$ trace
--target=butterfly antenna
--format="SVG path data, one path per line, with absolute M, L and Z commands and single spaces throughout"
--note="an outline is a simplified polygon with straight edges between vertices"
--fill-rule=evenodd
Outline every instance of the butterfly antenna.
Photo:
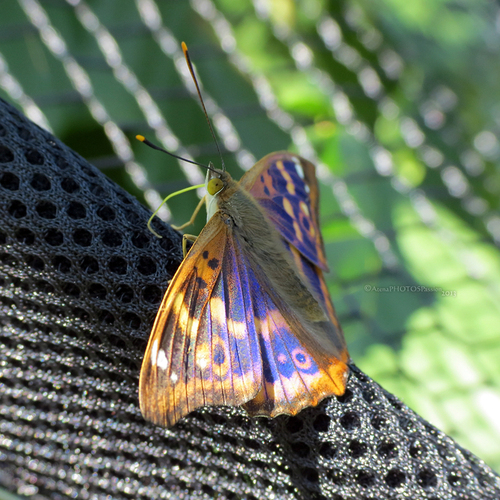
M 156 145 L 141 135 L 136 135 L 136 139 L 142 142 L 147 145 L 153 149 L 163 152 L 177 159 L 202 167 L 209 170 L 216 171 L 209 165 L 205 165 L 197 162 L 177 155 Z
M 209 127 L 219 155 L 221 160 L 222 170 L 224 171 L 226 170 L 224 162 L 220 148 L 214 131 L 211 122 L 207 113 L 198 82 L 194 72 L 194 69 L 189 56 L 187 45 L 183 41 L 181 44 L 184 55 L 190 72 L 196 87 L 199 98 Z

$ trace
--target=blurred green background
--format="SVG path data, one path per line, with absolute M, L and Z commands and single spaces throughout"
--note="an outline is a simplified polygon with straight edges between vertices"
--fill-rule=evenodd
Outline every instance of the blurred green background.
M 228 170 L 237 178 L 264 154 L 281 149 L 296 151 L 318 164 L 322 187 L 322 224 L 330 268 L 329 283 L 354 361 L 373 378 L 425 418 L 500 471 L 500 257 L 499 176 L 500 76 L 500 7 L 489 0 L 163 0 L 51 1 L 20 0 L 2 3 L 0 22 L 0 96 L 16 105 L 145 203 L 155 209 L 163 195 L 203 180 L 203 173 L 146 147 L 133 139 L 138 132 L 179 154 L 204 162 L 218 159 L 183 60 L 179 42 L 186 40 L 204 90 L 207 106 L 221 141 Z M 194 193 L 177 198 L 161 216 L 179 223 L 186 222 L 198 200 Z M 204 226 L 201 215 L 194 231 Z

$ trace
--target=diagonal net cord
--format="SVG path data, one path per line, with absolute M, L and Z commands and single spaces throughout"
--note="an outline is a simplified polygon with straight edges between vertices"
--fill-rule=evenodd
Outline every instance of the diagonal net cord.
M 345 396 L 331 399 L 292 418 L 250 419 L 238 408 L 211 408 L 193 413 L 168 431 L 143 422 L 137 400 L 139 366 L 151 325 L 167 281 L 180 261 L 179 236 L 165 225 L 161 241 L 145 230 L 150 212 L 85 161 L 2 100 L 0 104 L 0 277 L 2 284 L 0 295 L 0 486 L 12 492 L 36 498 L 148 499 L 155 498 L 239 498 L 420 499 L 496 499 L 500 497 L 500 478 L 482 462 L 410 410 L 354 367 Z

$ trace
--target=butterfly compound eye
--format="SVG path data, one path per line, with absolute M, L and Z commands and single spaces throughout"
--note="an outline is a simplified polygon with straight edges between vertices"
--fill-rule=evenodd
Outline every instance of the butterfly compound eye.
M 218 178 L 214 178 L 209 181 L 207 186 L 207 190 L 209 194 L 213 196 L 214 195 L 221 191 L 224 186 L 223 182 L 222 180 Z

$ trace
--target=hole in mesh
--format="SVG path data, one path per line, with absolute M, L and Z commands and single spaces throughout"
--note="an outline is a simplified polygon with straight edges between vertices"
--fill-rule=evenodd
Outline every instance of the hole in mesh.
M 436 487 L 438 483 L 437 478 L 435 472 L 431 469 L 422 469 L 417 475 L 417 483 L 424 489 Z
M 83 271 L 89 274 L 93 274 L 99 271 L 99 265 L 96 259 L 90 256 L 85 256 L 80 262 L 80 266 Z
M 103 205 L 105 206 L 101 206 L 97 211 L 97 214 L 102 220 L 107 221 L 111 221 L 115 220 L 116 216 L 116 214 L 113 208 L 107 205 Z
M 84 309 L 79 307 L 76 307 L 72 309 L 72 316 L 82 320 L 83 321 L 87 321 L 90 317 L 90 316 L 89 312 Z M 75 348 L 73 348 L 74 352 Z
M 125 218 L 130 224 L 137 225 L 144 225 L 144 218 L 139 216 L 135 211 L 129 210 L 124 210 Z
M 60 169 L 64 170 L 70 167 L 70 165 L 69 163 L 64 157 L 60 156 L 56 156 L 55 161 L 56 164 Z
M 0 254 L 0 260 L 6 265 L 11 267 L 15 267 L 17 264 L 17 260 L 11 255 L 5 253 L 1 253 L 3 254 Z
M 127 326 L 133 329 L 138 329 L 141 325 L 141 321 L 139 317 L 136 314 L 132 313 L 125 313 L 123 317 L 123 323 Z
M 39 257 L 34 255 L 27 255 L 25 258 L 25 263 L 33 269 L 40 271 L 44 270 L 45 266 L 45 264 L 43 260 Z
M 400 427 L 406 432 L 408 433 L 412 431 L 414 429 L 415 425 L 411 418 L 410 418 L 406 416 L 399 416 L 398 419 Z M 429 428 L 426 427 L 429 432 L 430 435 L 434 435 L 435 436 L 436 434 L 431 432 Z
M 62 287 L 63 292 L 69 296 L 74 297 L 79 297 L 81 292 L 80 290 L 75 284 L 71 283 L 64 283 Z
M 460 471 L 452 471 L 448 474 L 447 479 L 448 483 L 454 488 L 461 488 L 465 487 L 467 483 L 466 478 L 464 478 Z
M 214 489 L 208 485 L 202 485 L 201 489 L 203 493 L 204 493 L 211 496 L 212 497 L 214 497 Z
M 69 217 L 76 220 L 85 218 L 86 216 L 86 209 L 84 205 L 78 202 L 71 202 L 68 207 L 67 209 L 67 213 Z
M 77 192 L 80 188 L 79 184 L 72 178 L 68 177 L 66 177 L 61 180 L 61 186 L 63 190 L 70 194 Z
M 397 469 L 393 469 L 388 472 L 388 473 L 385 478 L 385 481 L 387 485 L 391 488 L 397 488 L 402 485 L 406 482 L 406 477 L 405 473 Z
M 30 245 L 34 244 L 35 240 L 35 235 L 32 231 L 27 228 L 19 228 L 16 232 L 16 238 L 19 242 L 29 246 Z
M 149 246 L 150 240 L 147 235 L 142 232 L 138 232 L 134 233 L 131 239 L 132 244 L 137 248 L 141 248 L 139 249 L 145 248 Z
M 101 238 L 104 245 L 108 247 L 114 248 L 119 247 L 122 243 L 122 238 L 121 234 L 116 231 L 110 229 L 106 229 L 108 230 L 103 231 Z
M 91 298 L 101 299 L 102 300 L 106 298 L 107 292 L 106 288 L 100 284 L 98 283 L 94 283 L 90 285 L 88 289 L 88 293 Z
M 30 131 L 26 128 L 20 125 L 16 125 L 16 127 L 18 134 L 20 138 L 26 141 L 32 141 L 33 137 Z M 18 120 L 18 117 L 14 117 L 17 118 Z
M 93 183 L 89 183 L 89 189 L 91 193 L 92 194 L 98 198 L 102 199 L 106 197 L 106 193 L 104 189 L 100 185 Z
M 386 459 L 391 459 L 397 457 L 398 453 L 397 446 L 394 444 L 396 443 L 388 442 L 387 443 L 383 443 L 378 446 L 377 449 L 378 454 L 381 458 Z
M 337 400 L 341 403 L 346 404 L 350 402 L 353 398 L 353 394 L 351 390 L 347 388 L 342 396 L 337 396 Z
M 165 268 L 169 277 L 173 277 L 175 273 L 179 266 L 182 259 L 176 260 L 172 260 L 168 259 L 165 265 Z M 162 241 L 164 240 L 159 240 Z
M 110 325 L 114 324 L 115 320 L 115 317 L 110 311 L 102 309 L 104 310 L 101 310 L 98 316 L 98 319 L 103 323 Z
M 14 309 L 15 307 L 16 309 L 17 305 L 15 301 L 6 297 L 0 297 L 0 303 L 1 303 L 6 306 Z
M 366 488 L 371 486 L 375 483 L 376 479 L 375 474 L 374 474 L 370 471 L 365 470 L 363 471 L 359 471 L 355 476 L 356 481 L 361 487 Z
M 126 260 L 120 257 L 115 256 L 109 260 L 108 267 L 110 271 L 116 274 L 123 275 L 127 273 L 127 264 Z
M 157 268 L 156 263 L 149 257 L 144 256 L 139 259 L 139 263 L 137 265 L 137 269 L 139 273 L 145 276 L 149 276 L 156 273 Z
M 477 474 L 477 471 L 475 474 L 478 480 L 480 485 L 489 489 L 494 489 L 496 486 L 496 476 L 495 478 L 486 474 L 481 473 Z
M 410 446 L 409 452 L 410 454 L 413 458 L 419 458 L 424 456 L 427 452 L 427 448 L 424 444 L 417 440 Z
M 53 265 L 56 270 L 62 273 L 68 273 L 71 269 L 71 261 L 67 258 L 61 255 L 57 255 L 53 258 L 52 263 Z
M 0 244 L 6 244 L 7 240 L 7 235 L 4 233 L 0 231 Z
M 362 395 L 363 399 L 369 403 L 371 403 L 377 400 L 378 398 L 374 391 L 373 390 L 368 388 L 362 391 Z
M 318 432 L 326 432 L 329 430 L 331 418 L 328 415 L 324 414 L 319 414 L 315 419 L 313 423 L 313 425 L 314 429 Z
M 148 285 L 143 289 L 142 294 L 143 299 L 148 303 L 153 304 L 158 304 L 162 298 L 163 292 L 160 288 L 154 285 Z
M 117 289 L 115 293 L 115 295 L 120 302 L 125 303 L 129 303 L 133 300 L 134 296 L 134 292 L 133 291 L 129 286 L 125 285 L 120 285 Z
M 437 444 L 436 448 L 440 456 L 444 459 L 448 461 L 453 461 L 455 458 L 455 456 L 452 450 L 451 450 L 446 446 L 441 444 Z
M 128 196 L 124 195 L 122 192 L 114 190 L 117 197 L 122 203 L 127 204 L 131 204 L 131 201 Z
M 56 205 L 49 201 L 45 200 L 37 203 L 36 208 L 37 213 L 44 219 L 52 219 L 56 218 L 57 214 L 57 209 Z
M 90 177 L 96 177 L 96 174 L 86 165 L 80 163 L 79 165 L 82 171 L 83 172 Z
M 7 135 L 7 132 L 4 126 L 2 125 L 0 125 L 0 136 L 3 137 Z
M 296 433 L 301 431 L 303 428 L 303 423 L 301 419 L 297 417 L 293 416 L 288 418 L 286 425 L 288 431 L 292 433 Z
M 309 467 L 305 467 L 300 470 L 302 476 L 306 481 L 314 483 L 319 481 L 319 476 L 318 472 L 314 469 Z
M 25 153 L 25 157 L 28 162 L 33 165 L 43 165 L 44 161 L 44 159 L 42 155 L 37 151 L 33 149 L 28 149 Z
M 36 285 L 37 291 L 40 291 L 46 293 L 54 293 L 54 287 L 48 282 L 44 280 L 39 280 Z
M 291 448 L 293 453 L 302 457 L 307 457 L 310 453 L 310 447 L 305 443 L 300 441 L 291 444 Z
M 354 440 L 349 443 L 348 451 L 351 456 L 356 459 L 361 457 L 366 453 L 368 449 L 367 445 L 356 440 Z
M 17 200 L 13 200 L 9 206 L 8 211 L 10 215 L 17 219 L 19 219 L 25 217 L 27 213 L 27 209 L 25 205 L 21 201 Z
M 7 147 L 3 145 L 1 146 L 0 147 L 0 163 L 5 163 L 12 162 L 14 159 L 14 155 L 10 148 Z
M 380 431 L 389 427 L 389 424 L 386 418 L 378 414 L 376 414 L 372 417 L 371 422 L 371 424 L 374 428 L 375 429 Z
M 387 398 L 390 403 L 396 410 L 401 411 L 404 405 L 393 395 L 389 393 L 386 392 L 385 395 L 386 393 Z
M 324 458 L 329 460 L 334 458 L 337 452 L 337 449 L 333 447 L 331 443 L 325 442 L 324 444 L 323 442 L 319 450 L 319 454 Z
M 14 174 L 10 172 L 4 172 L 1 177 L 0 180 L 0 185 L 4 188 L 11 191 L 18 191 L 20 182 L 18 177 Z
M 246 447 L 254 450 L 258 450 L 260 449 L 260 445 L 256 440 L 248 438 L 245 438 L 244 441 Z
M 31 186 L 37 191 L 45 191 L 50 190 L 51 186 L 51 183 L 49 179 L 46 175 L 38 173 L 35 173 L 32 178 L 31 182 Z
M 352 412 L 346 412 L 339 420 L 340 425 L 346 429 L 348 431 L 352 431 L 360 427 L 361 423 L 359 416 L 356 413 Z
M 92 243 L 92 234 L 88 231 L 84 229 L 78 229 L 74 231 L 73 236 L 73 241 L 78 245 L 83 247 L 87 247 L 91 245 Z
M 54 246 L 59 246 L 63 244 L 64 240 L 63 234 L 60 231 L 53 229 L 49 230 L 48 230 L 45 236 L 45 240 L 49 245 Z

